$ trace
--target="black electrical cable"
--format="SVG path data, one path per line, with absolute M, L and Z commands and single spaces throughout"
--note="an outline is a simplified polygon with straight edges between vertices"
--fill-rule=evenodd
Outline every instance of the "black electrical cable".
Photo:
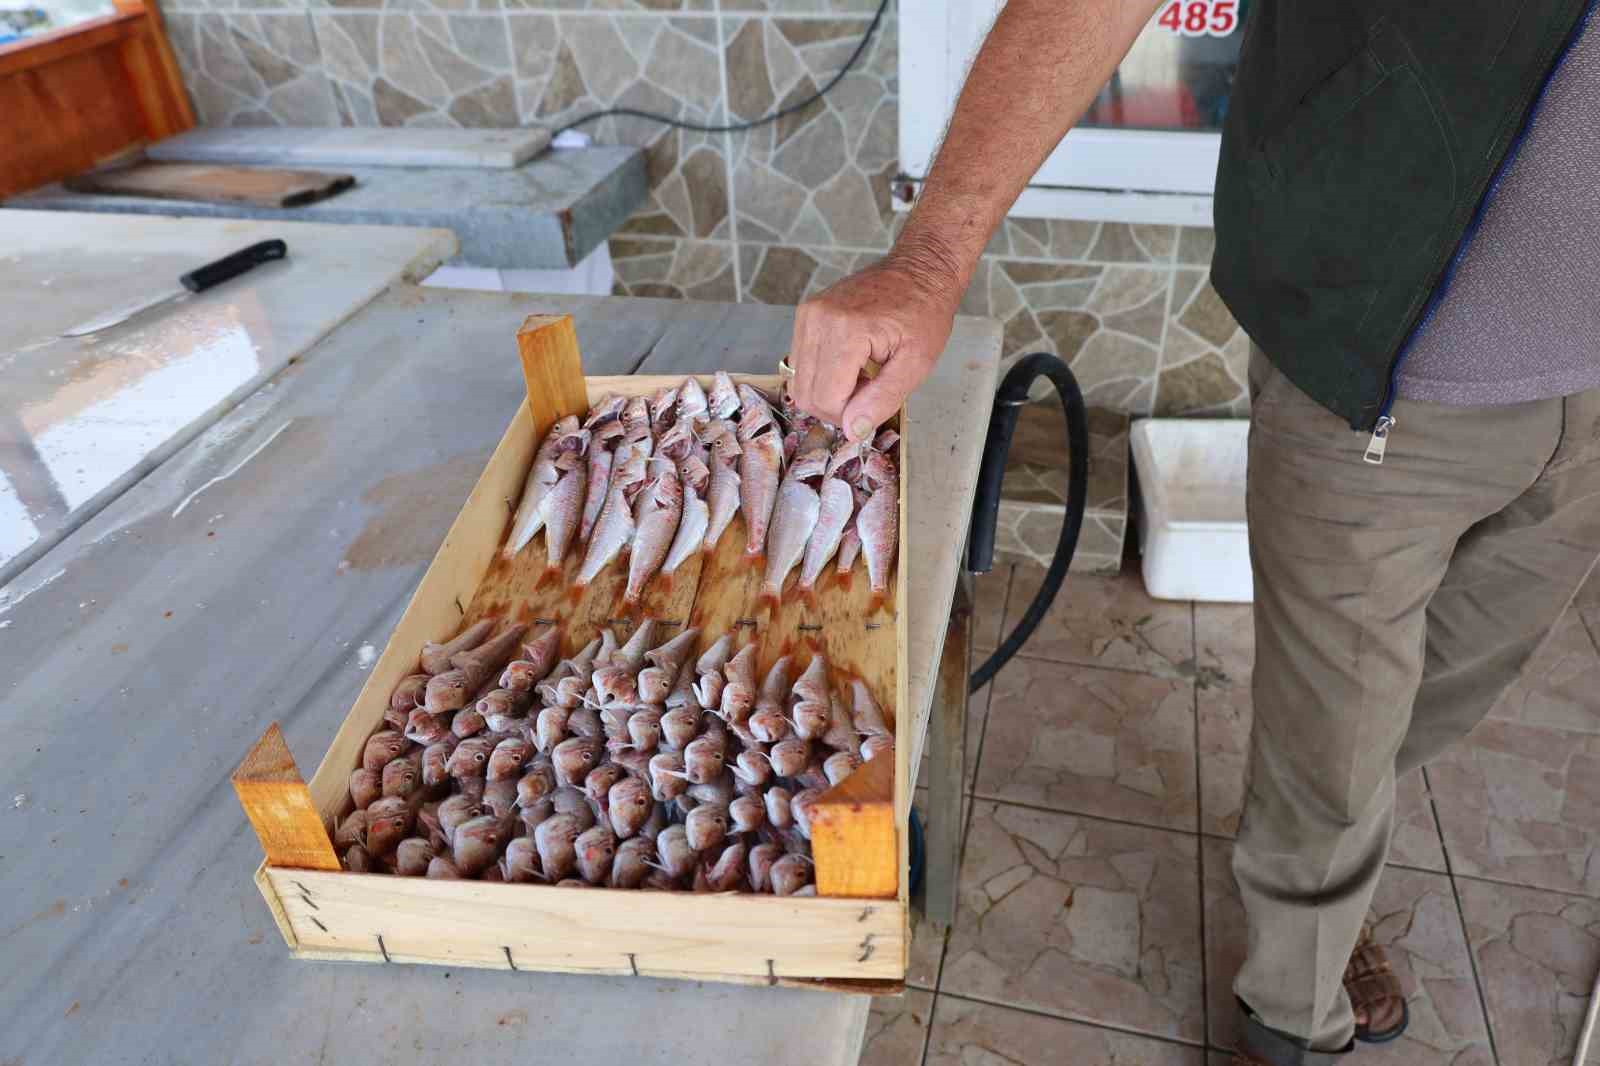
M 841 68 L 817 91 L 803 99 L 754 120 L 729 124 L 711 125 L 682 120 L 664 114 L 625 107 L 600 110 L 581 116 L 555 131 L 554 136 L 608 116 L 630 117 L 660 123 L 671 127 L 702 133 L 729 133 L 746 131 L 771 124 L 808 107 L 828 94 L 858 62 L 873 39 L 891 0 L 880 0 L 872 21 L 859 40 L 853 52 Z
M 1017 653 L 1049 610 L 1067 574 L 1085 516 L 1088 481 L 1088 431 L 1086 410 L 1081 391 L 1067 364 L 1050 353 L 1035 353 L 1025 356 L 1007 374 L 997 393 L 978 481 L 968 549 L 967 567 L 978 574 L 992 570 L 998 508 L 1005 467 L 1021 407 L 1026 402 L 1031 385 L 1040 375 L 1048 378 L 1056 389 L 1065 416 L 1069 451 L 1068 495 L 1065 514 L 1056 549 L 1039 591 L 1013 631 L 970 678 L 969 691 L 975 691 L 990 681 L 999 669 Z

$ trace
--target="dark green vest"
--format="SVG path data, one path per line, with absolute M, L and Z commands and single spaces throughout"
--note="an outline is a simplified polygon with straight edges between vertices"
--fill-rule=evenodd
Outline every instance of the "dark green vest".
M 1412 331 L 1586 5 L 1584 0 L 1260 0 L 1252 5 L 1225 128 L 1216 186 L 1214 285 L 1243 327 L 1279 368 L 1306 393 L 1360 429 L 1371 429 L 1389 396 L 1394 362 Z

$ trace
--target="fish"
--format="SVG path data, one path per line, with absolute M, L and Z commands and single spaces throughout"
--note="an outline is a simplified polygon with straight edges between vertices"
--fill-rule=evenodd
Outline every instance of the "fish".
M 555 666 L 559 655 L 561 631 L 559 627 L 553 626 L 532 643 L 522 645 L 523 658 L 514 660 L 506 665 L 498 680 L 499 688 L 520 695 L 532 692 L 538 682 L 549 674 Z
M 692 873 L 698 857 L 689 843 L 686 828 L 682 825 L 669 825 L 656 836 L 656 849 L 660 864 L 659 868 L 675 879 L 680 879 Z
M 635 500 L 635 532 L 629 560 L 628 579 L 624 599 L 625 603 L 634 604 L 641 598 L 645 585 L 664 562 L 679 524 L 683 508 L 683 489 L 675 469 L 669 466 L 648 483 Z
M 408 837 L 397 844 L 395 865 L 397 874 L 401 876 L 419 877 L 425 875 L 429 864 L 436 855 L 435 850 L 427 839 L 420 837 Z
M 527 628 L 527 624 L 515 623 L 507 626 L 492 638 L 472 649 L 457 653 L 451 657 L 452 672 L 434 678 L 434 683 L 458 671 L 462 674 L 469 689 L 476 691 L 491 677 L 497 675 L 514 655 Z
M 610 887 L 624 889 L 636 889 L 643 883 L 656 859 L 655 841 L 651 836 L 632 836 L 619 843 L 613 859 L 610 882 Z
M 549 797 L 555 813 L 570 815 L 578 821 L 581 829 L 587 829 L 599 820 L 592 801 L 581 788 L 567 786 L 558 789 Z
M 461 879 L 461 874 L 450 860 L 442 856 L 436 856 L 430 861 L 425 875 L 427 879 Z
M 424 702 L 422 708 L 431 714 L 438 715 L 450 713 L 466 705 L 470 694 L 476 686 L 470 685 L 467 674 L 459 669 L 452 669 L 430 679 L 425 689 Z
M 567 710 L 575 708 L 580 704 L 584 693 L 589 687 L 589 672 L 569 674 L 553 681 L 549 680 L 540 683 L 538 687 L 540 698 L 546 707 L 557 707 Z
M 526 716 L 526 710 L 533 695 L 531 691 L 517 692 L 507 688 L 496 688 L 479 698 L 473 708 L 484 723 L 496 732 L 508 732 L 516 728 Z M 514 663 L 507 667 L 508 671 L 520 664 Z
M 421 702 L 425 687 L 430 675 L 426 673 L 416 673 L 403 678 L 391 693 L 390 708 L 405 715 Z
M 793 896 L 808 884 L 810 877 L 810 869 L 805 857 L 795 854 L 787 854 L 773 862 L 768 875 L 773 893 L 780 896 Z
M 556 882 L 569 875 L 577 866 L 576 840 L 585 830 L 572 814 L 555 814 L 540 823 L 534 831 L 534 841 L 544 879 L 549 882 Z
M 709 782 L 690 785 L 685 793 L 699 804 L 710 804 L 726 807 L 737 795 L 734 780 L 730 772 L 725 771 Z
M 781 442 L 776 433 L 767 433 L 743 443 L 740 458 L 740 507 L 745 520 L 747 536 L 746 556 L 760 556 L 765 550 L 768 527 L 778 498 L 782 463 Z
M 898 468 L 891 456 L 875 451 L 867 451 L 864 456 L 861 470 L 858 480 L 861 487 L 874 492 L 885 487 L 896 488 L 898 480 Z
M 448 844 L 453 842 L 455 830 L 466 821 L 482 816 L 485 812 L 478 800 L 465 794 L 458 793 L 447 798 L 439 804 L 436 813 L 440 833 Z
M 499 864 L 502 880 L 508 883 L 529 883 L 545 880 L 534 840 L 528 836 L 519 836 L 509 841 L 504 854 L 500 857 Z
M 835 559 L 835 571 L 840 574 L 848 574 L 853 568 L 862 546 L 861 534 L 858 525 L 860 510 L 869 498 L 869 494 L 857 488 L 852 488 L 855 517 L 848 523 L 841 537 Z
M 680 463 L 699 450 L 699 440 L 692 426 L 686 423 L 679 423 L 661 433 L 656 442 L 656 455 Z
M 363 809 L 383 794 L 382 771 L 368 769 L 363 766 L 352 772 L 349 781 L 349 791 L 356 808 Z
M 656 623 L 653 619 L 647 618 L 639 623 L 625 644 L 612 650 L 608 664 L 624 667 L 631 672 L 637 673 L 644 664 L 647 651 L 654 645 Z
M 617 845 L 617 839 L 608 825 L 598 824 L 579 835 L 574 842 L 578 870 L 583 879 L 593 885 L 603 885 L 608 880 Z
M 862 760 L 848 751 L 838 751 L 827 757 L 824 763 L 824 772 L 830 786 L 837 786 L 860 766 Z
M 793 824 L 790 789 L 776 785 L 766 790 L 762 797 L 766 808 L 766 820 L 771 826 L 781 829 Z
M 336 848 L 345 849 L 354 844 L 365 844 L 367 828 L 368 813 L 366 809 L 356 809 L 344 818 L 335 829 L 334 842 Z
M 486 775 L 489 759 L 497 744 L 494 739 L 484 736 L 467 738 L 459 743 L 449 757 L 446 768 L 451 777 L 460 780 L 466 778 L 482 778 Z
M 886 734 L 890 733 L 882 712 L 867 685 L 858 678 L 852 680 L 854 707 L 852 718 L 856 731 L 864 737 L 874 734 Z
M 567 733 L 573 737 L 604 739 L 604 729 L 596 710 L 590 706 L 583 704 L 574 708 L 569 712 L 566 725 Z
M 706 492 L 707 526 L 702 543 L 703 550 L 707 552 L 713 550 L 740 507 L 741 499 L 740 457 L 743 449 L 738 441 L 736 431 L 730 422 L 713 423 L 706 439 L 710 447 L 709 475 Z
M 809 742 L 798 738 L 791 738 L 774 743 L 768 754 L 774 773 L 781 777 L 792 777 L 803 771 L 809 761 L 810 749 Z
M 753 891 L 759 893 L 769 891 L 771 886 L 770 875 L 771 868 L 784 854 L 783 849 L 774 843 L 763 842 L 749 849 L 747 857 L 748 879 Z
M 529 765 L 526 772 L 517 780 L 517 803 L 520 807 L 528 808 L 552 794 L 558 786 L 550 760 L 538 759 Z
M 342 858 L 342 866 L 348 871 L 354 873 L 366 873 L 371 871 L 376 865 L 367 850 L 361 844 L 352 844 L 345 852 Z
M 577 588 L 587 586 L 621 551 L 627 545 L 633 542 L 635 534 L 635 519 L 622 487 L 613 480 L 606 501 L 594 528 L 586 552 L 575 581 Z
M 885 427 L 879 431 L 871 446 L 876 450 L 880 452 L 888 452 L 901 440 L 900 434 L 892 428 Z
M 685 773 L 690 783 L 695 784 L 709 783 L 721 774 L 724 767 L 725 756 L 723 743 L 708 736 L 702 736 L 685 746 L 683 754 Z
M 633 442 L 644 442 L 653 447 L 652 427 L 650 407 L 648 399 L 642 395 L 629 398 L 622 411 L 620 417 L 627 441 Z
M 414 822 L 414 811 L 408 799 L 397 797 L 383 797 L 375 801 L 366 809 L 367 819 L 365 847 L 374 856 L 388 855 L 409 832 Z
M 659 720 L 660 732 L 659 747 L 671 751 L 680 751 L 697 736 L 702 712 L 697 709 L 684 707 L 668 711 Z
M 474 707 L 466 707 L 455 713 L 450 720 L 451 733 L 459 739 L 464 739 L 482 732 L 487 728 L 487 722 L 483 714 Z
M 463 877 L 475 877 L 496 861 L 509 833 L 509 827 L 503 819 L 492 814 L 484 814 L 460 824 L 455 831 L 452 844 L 452 862 Z
M 782 655 L 772 664 L 762 682 L 758 698 L 758 705 L 781 710 L 784 699 L 790 688 L 790 673 L 794 658 L 789 655 Z
M 707 397 L 708 414 L 714 419 L 731 419 L 740 409 L 740 398 L 735 384 L 727 372 L 718 370 L 713 376 L 713 384 Z
M 701 707 L 696 697 L 695 684 L 696 677 L 691 664 L 686 663 L 680 667 L 676 680 L 666 696 L 665 705 L 669 711 L 686 709 L 698 711 Z
M 703 421 L 708 417 L 709 403 L 706 393 L 698 380 L 692 377 L 686 377 L 679 387 L 677 399 L 676 417 L 679 424 L 688 424 L 693 425 Z
M 820 754 L 816 754 L 802 771 L 793 777 L 793 781 L 802 789 L 813 789 L 824 792 L 830 786 L 824 768 L 824 759 Z
M 710 521 L 710 508 L 698 490 L 690 486 L 680 469 L 681 509 L 676 531 L 661 566 L 661 573 L 671 575 L 686 561 L 702 550 Z
M 384 767 L 381 773 L 381 791 L 383 796 L 406 798 L 410 796 L 421 787 L 420 760 L 420 752 L 416 752 L 417 760 L 405 757 L 394 759 Z
M 796 736 L 806 740 L 824 740 L 831 724 L 830 705 L 824 702 L 803 700 L 795 703 L 792 708 L 789 720 Z
M 557 782 L 566 786 L 579 786 L 600 760 L 604 745 L 596 737 L 571 737 L 557 745 L 550 754 Z
M 543 499 L 562 477 L 556 462 L 564 452 L 586 450 L 590 434 L 580 428 L 576 416 L 567 416 L 556 421 L 535 453 L 513 521 L 513 527 L 502 553 L 507 559 L 513 557 L 528 544 L 544 524 Z M 577 447 L 569 447 L 569 443 L 576 443 Z
M 824 471 L 824 476 L 831 479 L 836 477 L 849 483 L 855 478 L 858 473 L 866 442 L 844 439 L 837 443 L 833 448 Z
M 627 775 L 648 781 L 648 766 L 651 753 L 643 752 L 631 748 L 629 749 L 610 753 L 611 762 L 621 768 Z
M 638 690 L 641 699 L 649 703 L 660 703 L 664 701 L 669 690 L 700 634 L 698 627 L 687 627 L 678 636 L 644 653 L 644 661 L 650 665 L 640 672 Z
M 747 717 L 754 704 L 757 692 L 755 671 L 756 659 L 756 646 L 752 643 L 744 646 L 726 665 L 723 671 L 726 681 L 721 694 L 720 709 L 725 720 L 742 720 Z
M 650 412 L 652 429 L 659 434 L 675 423 L 677 402 L 681 385 L 661 387 L 650 399 Z
M 582 789 L 596 807 L 601 820 L 608 818 L 609 798 L 609 791 L 614 784 L 620 783 L 626 776 L 625 771 L 614 763 L 606 762 L 595 768 L 586 776 Z
M 766 395 L 755 387 L 745 382 L 739 382 L 737 388 L 741 411 L 739 430 L 740 441 L 746 440 L 767 427 L 776 427 L 777 418 Z
M 597 440 L 588 451 L 588 462 L 585 480 L 585 494 L 579 522 L 578 538 L 580 543 L 587 544 L 607 498 L 616 453 L 614 449 L 603 447 Z
M 860 509 L 856 523 L 868 569 L 872 592 L 880 594 L 887 589 L 890 572 L 895 560 L 898 536 L 898 491 L 896 485 L 891 484 L 877 489 Z
M 723 713 L 721 706 L 722 695 L 726 684 L 723 674 L 719 671 L 712 671 L 701 675 L 692 687 L 692 691 L 695 702 L 703 708 L 708 708 L 719 714 Z
M 379 772 L 391 761 L 401 755 L 408 746 L 408 740 L 401 734 L 391 730 L 384 730 L 375 733 L 368 739 L 363 749 L 362 768 L 368 770 Z
M 790 811 L 796 827 L 808 841 L 811 837 L 812 817 L 817 803 L 823 795 L 823 790 L 816 788 L 806 788 L 793 794 L 790 801 Z
M 567 737 L 566 725 L 571 712 L 566 708 L 555 706 L 548 706 L 541 709 L 537 715 L 535 729 L 535 749 L 543 754 L 547 754 L 558 744 Z
M 824 480 L 818 493 L 819 505 L 816 521 L 804 550 L 798 588 L 810 592 L 829 561 L 835 556 L 840 546 L 845 530 L 854 516 L 854 495 L 849 485 L 841 479 L 831 477 Z
M 878 733 L 870 735 L 862 741 L 858 757 L 863 761 L 869 761 L 886 754 L 892 755 L 894 748 L 894 742 L 893 737 L 887 734 Z
M 484 619 L 472 625 L 445 643 L 425 642 L 419 658 L 422 671 L 427 675 L 434 676 L 450 670 L 450 658 L 457 653 L 476 647 L 489 637 L 494 625 L 493 619 Z
M 504 818 L 514 817 L 517 809 L 516 804 L 518 778 L 512 777 L 486 781 L 480 803 L 489 813 Z
M 520 737 L 512 737 L 500 741 L 492 751 L 486 767 L 486 776 L 488 781 L 515 780 L 521 775 L 523 765 L 533 753 L 533 747 L 530 742 Z
M 617 393 L 607 393 L 593 406 L 583 424 L 584 428 L 592 431 L 601 424 L 620 419 L 627 403 L 627 397 Z
M 829 724 L 821 739 L 824 744 L 835 750 L 845 750 L 859 755 L 861 748 L 861 735 L 857 733 L 850 713 L 837 693 L 829 693 Z
M 738 890 L 743 882 L 746 847 L 742 841 L 734 841 L 726 846 L 714 860 L 702 862 L 697 874 L 702 874 L 709 890 L 715 892 L 729 892 Z
M 769 744 L 776 743 L 789 738 L 792 728 L 789 720 L 780 709 L 773 707 L 763 707 L 758 709 L 751 715 L 746 724 L 755 738 L 762 743 Z
M 546 537 L 546 571 L 560 571 L 569 546 L 573 543 L 579 530 L 585 504 L 588 467 L 583 456 L 568 454 L 558 460 L 559 479 L 544 496 L 539 506 Z
M 654 707 L 645 707 L 635 711 L 629 716 L 626 726 L 630 746 L 643 751 L 652 751 L 657 748 L 661 735 L 660 723 L 664 712 Z
M 737 756 L 732 771 L 737 781 L 756 788 L 763 785 L 770 779 L 772 771 L 771 764 L 766 752 L 760 749 L 746 749 Z
M 637 678 L 636 672 L 624 665 L 617 664 L 599 668 L 594 673 L 591 679 L 599 707 L 604 707 L 614 703 L 633 704 L 638 700 Z
M 704 674 L 714 671 L 721 671 L 728 661 L 732 652 L 732 639 L 730 635 L 724 634 L 702 653 L 693 666 L 696 674 Z
M 683 754 L 672 752 L 659 752 L 649 760 L 648 767 L 652 795 L 655 800 L 663 803 L 670 802 L 687 789 L 689 783 L 684 772 L 685 761 Z
M 608 821 L 617 837 L 625 840 L 635 835 L 647 820 L 654 805 L 654 800 L 646 783 L 636 777 L 625 777 L 610 786 L 607 799 Z
M 760 595 L 772 600 L 779 600 L 786 577 L 801 560 L 819 517 L 821 504 L 819 494 L 791 471 L 779 487 L 767 537 L 767 565 Z
M 737 833 L 746 833 L 755 831 L 765 824 L 765 805 L 762 799 L 755 795 L 743 795 L 735 798 L 728 806 L 728 813 L 732 830 Z

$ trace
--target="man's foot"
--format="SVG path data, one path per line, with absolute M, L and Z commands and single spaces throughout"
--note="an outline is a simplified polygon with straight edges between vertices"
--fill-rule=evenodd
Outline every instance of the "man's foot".
M 1356 1021 L 1355 1039 L 1365 1043 L 1384 1043 L 1394 1040 L 1405 1032 L 1409 1019 L 1408 1006 L 1398 978 L 1393 971 L 1384 948 L 1376 943 L 1369 925 L 1363 927 L 1362 933 L 1345 971 L 1343 983 L 1350 1000 Z

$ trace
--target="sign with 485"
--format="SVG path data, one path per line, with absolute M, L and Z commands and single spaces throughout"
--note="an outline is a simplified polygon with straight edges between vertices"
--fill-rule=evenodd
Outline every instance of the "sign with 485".
M 1171 0 L 1162 10 L 1156 21 L 1158 25 L 1175 35 L 1190 37 L 1212 36 L 1225 38 L 1238 27 L 1238 0 Z

